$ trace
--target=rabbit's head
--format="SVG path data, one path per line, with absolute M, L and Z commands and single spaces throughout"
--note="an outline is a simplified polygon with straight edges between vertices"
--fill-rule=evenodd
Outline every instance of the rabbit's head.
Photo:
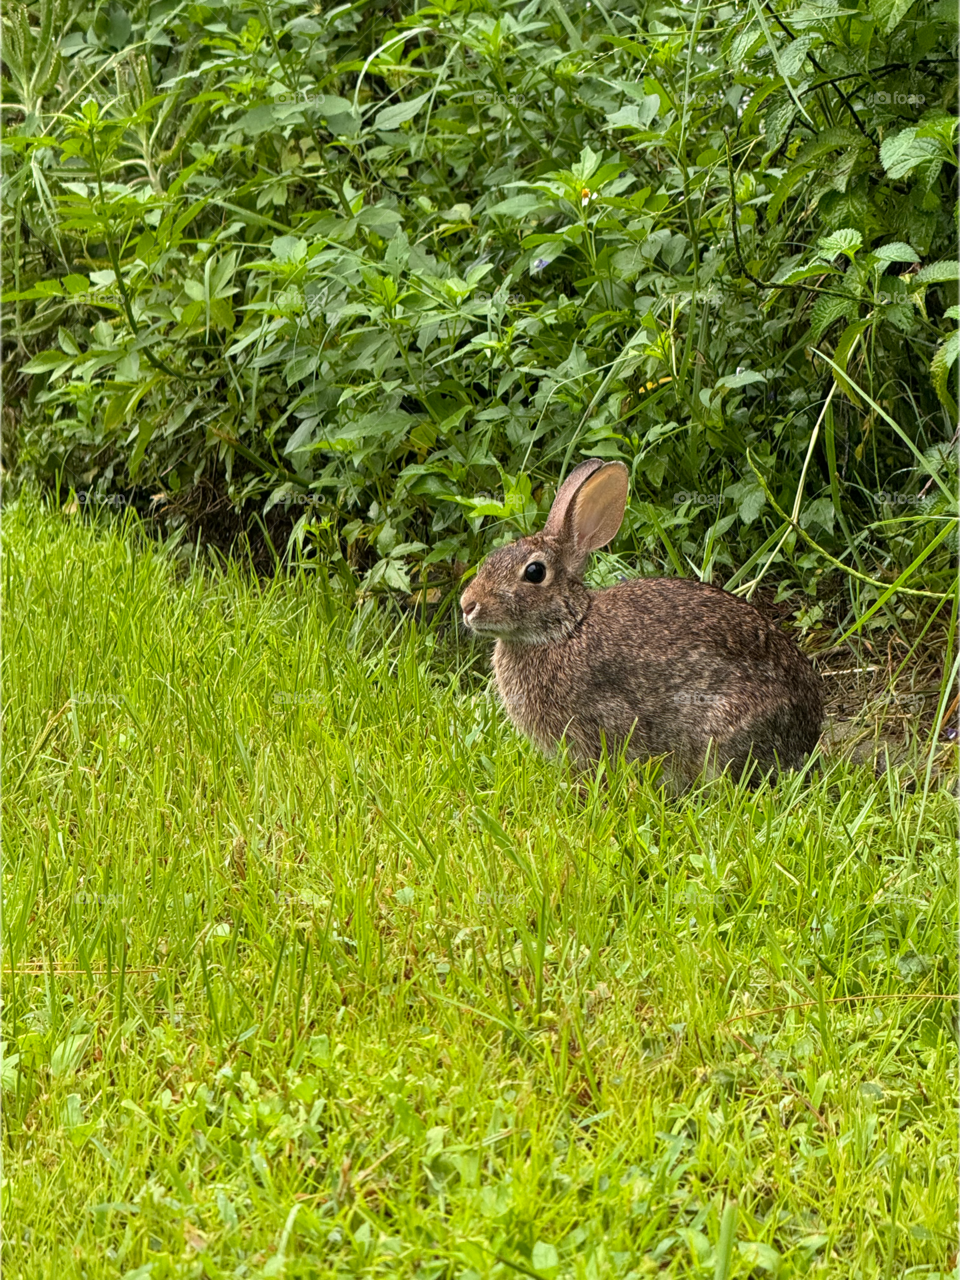
M 548 643 L 569 634 L 587 611 L 588 593 L 583 583 L 583 572 L 590 554 L 614 539 L 622 521 L 628 492 L 628 472 L 623 463 L 590 459 L 578 465 L 559 489 L 543 531 L 496 550 L 488 557 L 462 595 L 460 603 L 465 624 L 479 634 L 488 634 L 511 643 L 529 644 Z

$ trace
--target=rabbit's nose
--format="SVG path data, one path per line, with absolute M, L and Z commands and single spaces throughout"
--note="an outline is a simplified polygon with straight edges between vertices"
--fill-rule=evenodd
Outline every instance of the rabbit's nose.
M 465 621 L 469 621 L 470 617 L 474 614 L 478 606 L 477 600 L 468 600 L 461 598 L 461 609 Z

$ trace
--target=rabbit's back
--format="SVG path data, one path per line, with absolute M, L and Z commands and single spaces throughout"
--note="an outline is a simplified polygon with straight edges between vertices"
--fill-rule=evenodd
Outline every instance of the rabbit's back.
M 589 594 L 589 605 L 573 633 L 560 643 L 516 646 L 500 639 L 493 658 L 498 687 L 511 720 L 547 750 L 565 736 L 575 756 L 585 762 L 598 758 L 603 740 L 613 749 L 628 741 L 631 757 L 672 753 L 676 770 L 688 777 L 700 772 L 711 741 L 719 764 L 741 770 L 750 754 L 761 768 L 797 766 L 816 744 L 823 716 L 819 677 L 791 639 L 748 604 L 720 589 L 686 579 L 638 579 Z

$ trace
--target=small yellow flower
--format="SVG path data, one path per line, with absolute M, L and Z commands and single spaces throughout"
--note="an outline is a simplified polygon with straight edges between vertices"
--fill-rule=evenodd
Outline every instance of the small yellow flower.
M 581 199 L 582 207 L 586 207 L 590 199 L 592 194 L 588 188 L 584 187 L 581 191 Z

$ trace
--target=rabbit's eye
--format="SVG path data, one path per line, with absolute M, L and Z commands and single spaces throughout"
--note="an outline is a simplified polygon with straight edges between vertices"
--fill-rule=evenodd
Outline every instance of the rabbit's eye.
M 541 562 L 535 561 L 530 563 L 525 567 L 524 574 L 524 578 L 529 582 L 536 584 L 542 583 L 546 576 L 546 566 Z

